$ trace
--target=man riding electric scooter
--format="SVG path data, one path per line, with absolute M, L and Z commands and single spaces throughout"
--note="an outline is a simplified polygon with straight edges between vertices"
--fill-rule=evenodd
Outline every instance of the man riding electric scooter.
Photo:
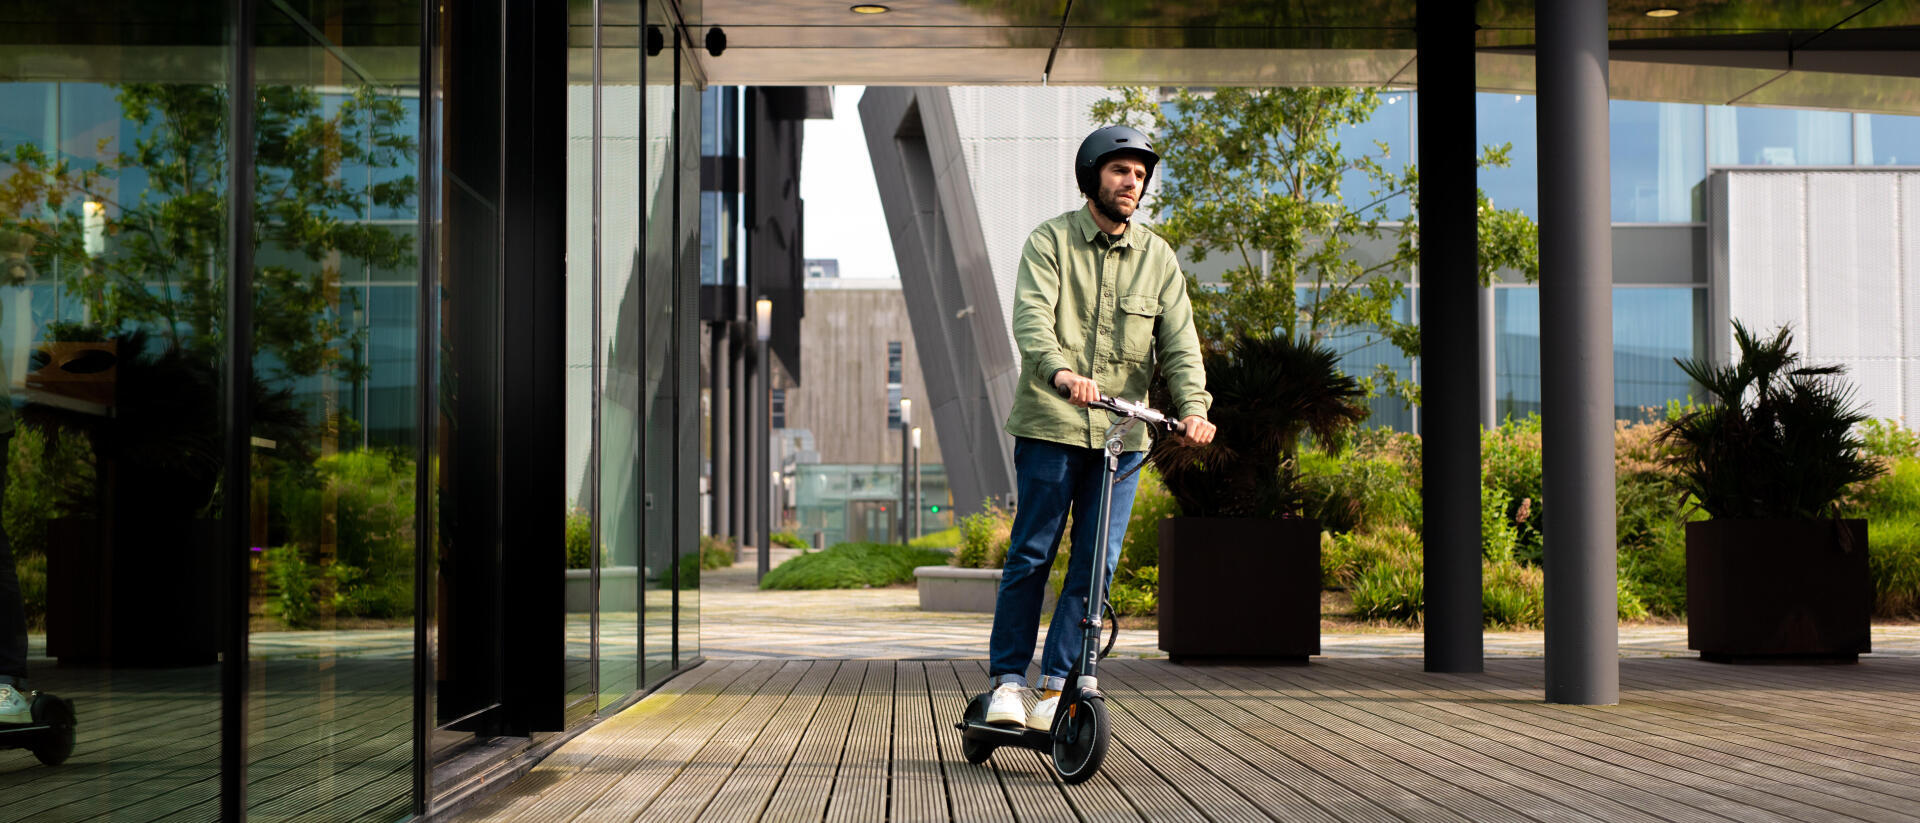
M 1013 311 L 1013 329 L 1022 359 L 1021 377 L 1005 430 L 1016 438 L 1014 454 L 1018 505 L 997 600 L 990 645 L 991 691 L 984 722 L 1050 730 L 1070 670 L 1077 673 L 1088 609 L 1097 624 L 1102 604 L 1085 599 L 1096 560 L 1104 559 L 1100 593 L 1116 567 L 1147 440 L 1144 428 L 1125 433 L 1116 449 L 1117 464 L 1109 467 L 1106 438 L 1111 407 L 1102 397 L 1144 401 L 1156 366 L 1166 378 L 1175 404 L 1166 427 L 1196 445 L 1211 442 L 1215 429 L 1206 419 L 1210 401 L 1184 278 L 1169 243 L 1131 220 L 1159 159 L 1145 133 L 1123 126 L 1107 126 L 1088 135 L 1078 152 L 1073 170 L 1087 205 L 1046 221 L 1031 233 L 1021 255 Z M 1074 528 L 1068 574 L 1051 621 L 1041 663 L 1038 702 L 1027 708 L 1027 670 L 1032 660 L 1046 580 L 1071 512 Z M 1102 485 L 1113 479 L 1106 530 L 1100 524 Z

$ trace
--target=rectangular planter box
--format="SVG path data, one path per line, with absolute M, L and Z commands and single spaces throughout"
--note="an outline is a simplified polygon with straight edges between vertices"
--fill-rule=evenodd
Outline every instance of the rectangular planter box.
M 1207 658 L 1261 658 L 1300 662 L 1320 652 L 1320 523 L 1313 519 L 1183 518 L 1164 519 L 1160 524 L 1158 645 L 1176 664 Z
M 1771 520 L 1720 519 L 1687 523 L 1688 646 L 1712 661 L 1827 660 L 1851 662 L 1870 650 L 1872 590 L 1868 564 L 1867 522 L 1863 520 Z
M 605 612 L 633 612 L 638 610 L 639 584 L 639 569 L 634 566 L 608 566 L 601 569 L 601 596 L 600 611 Z M 566 569 L 565 608 L 568 613 L 587 613 L 593 609 L 593 589 L 590 569 Z
M 950 566 L 921 566 L 914 569 L 921 610 L 928 611 L 994 613 L 1002 569 L 959 568 Z M 1049 620 L 1057 598 L 1049 588 L 1043 600 L 1041 615 L 1042 624 Z

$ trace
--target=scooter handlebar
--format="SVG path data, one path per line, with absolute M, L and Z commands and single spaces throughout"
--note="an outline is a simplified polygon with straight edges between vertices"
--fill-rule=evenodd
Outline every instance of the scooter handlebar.
M 1162 428 L 1170 433 L 1183 435 L 1185 431 L 1183 423 L 1145 405 L 1101 394 L 1096 401 L 1087 405 L 1137 419 Z M 1058 390 L 1062 397 L 1071 397 L 1071 391 L 1062 388 Z

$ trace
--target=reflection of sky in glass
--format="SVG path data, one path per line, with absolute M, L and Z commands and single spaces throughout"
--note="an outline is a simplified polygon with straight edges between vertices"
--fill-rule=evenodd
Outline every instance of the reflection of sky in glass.
M 1411 381 L 1414 376 L 1411 360 L 1372 326 L 1342 330 L 1324 342 L 1339 355 L 1341 369 L 1355 378 L 1364 378 L 1374 375 L 1377 365 L 1386 364 L 1403 380 Z M 1365 423 L 1369 427 L 1388 427 L 1401 431 L 1410 431 L 1412 427 L 1412 411 L 1402 398 L 1384 395 L 1367 399 L 1370 414 Z M 1417 298 L 1417 289 L 1410 286 L 1392 308 L 1392 318 L 1402 322 L 1412 321 L 1411 307 Z M 1301 287 L 1296 289 L 1296 298 L 1303 307 L 1312 299 L 1312 289 Z
M 1844 165 L 1852 162 L 1852 117 L 1845 112 L 1720 107 L 1708 107 L 1708 125 L 1712 163 L 1723 165 Z
M 1700 335 L 1705 293 L 1698 288 L 1643 288 L 1615 287 L 1613 293 L 1613 326 L 1616 417 L 1638 420 L 1644 407 L 1663 407 L 1669 399 L 1685 399 L 1694 392 L 1690 381 L 1673 361 L 1700 355 Z M 1541 385 L 1539 290 L 1532 287 L 1508 287 L 1495 290 L 1495 315 L 1498 333 L 1496 353 L 1496 394 L 1498 415 L 1520 417 L 1540 409 Z
M 1920 165 L 1920 117 L 1869 114 L 1854 116 L 1854 132 L 1855 163 L 1873 165 Z
M 1535 98 L 1530 95 L 1519 95 L 1483 93 L 1476 96 L 1476 143 L 1481 146 L 1498 146 L 1511 142 L 1510 165 L 1505 168 L 1481 168 L 1478 172 L 1479 185 L 1497 209 L 1517 209 L 1537 220 L 1536 168 L 1538 160 Z
M 1343 157 L 1354 159 L 1373 156 L 1388 173 L 1396 173 L 1412 162 L 1409 92 L 1385 92 L 1380 94 L 1379 105 L 1367 121 L 1341 127 L 1337 136 Z M 1368 209 L 1362 214 L 1370 218 L 1373 213 L 1368 207 L 1376 199 L 1370 192 L 1378 186 L 1368 175 L 1357 171 L 1350 171 L 1342 175 L 1341 184 L 1342 201 L 1351 209 Z M 1390 198 L 1385 203 L 1385 219 L 1398 220 L 1409 216 L 1410 199 L 1403 195 Z M 1388 150 L 1383 154 L 1377 143 L 1384 143 Z
M 1616 100 L 1609 107 L 1611 206 L 1613 222 L 1681 222 L 1702 219 L 1701 194 L 1705 174 L 1703 106 Z

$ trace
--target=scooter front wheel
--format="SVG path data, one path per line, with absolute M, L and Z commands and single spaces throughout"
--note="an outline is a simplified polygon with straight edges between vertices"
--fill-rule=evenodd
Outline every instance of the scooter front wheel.
M 1062 707 L 1055 719 L 1052 760 L 1064 783 L 1075 784 L 1085 781 L 1098 771 L 1106 753 L 1110 734 L 1109 722 L 1103 696 L 1087 696 Z
M 37 741 L 30 748 L 33 754 L 45 765 L 58 766 L 68 758 L 74 750 L 76 734 L 76 719 L 71 701 L 42 694 L 36 696 L 31 706 L 31 711 L 34 722 L 46 724 L 50 727 L 41 732 Z

